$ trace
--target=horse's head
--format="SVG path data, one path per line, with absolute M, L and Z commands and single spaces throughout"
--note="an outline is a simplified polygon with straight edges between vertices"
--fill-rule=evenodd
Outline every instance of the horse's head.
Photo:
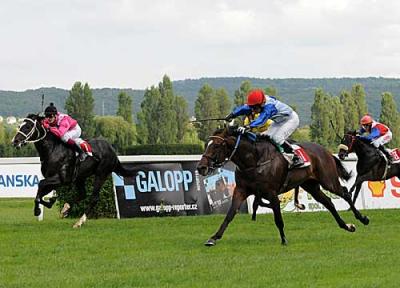
M 43 117 L 36 114 L 29 114 L 23 121 L 20 125 L 15 135 L 12 140 L 12 145 L 17 148 L 19 148 L 27 143 L 41 141 L 46 135 L 46 131 L 41 124 Z
M 226 127 L 225 128 L 216 130 L 211 137 L 210 136 L 204 152 L 197 166 L 197 170 L 201 175 L 205 176 L 211 173 L 216 169 L 224 165 L 232 156 L 233 152 L 233 148 L 235 145 L 236 138 L 232 128 Z
M 353 149 L 354 143 L 356 140 L 357 135 L 356 131 L 351 131 L 349 132 L 348 132 L 344 135 L 338 148 L 339 148 L 339 152 L 338 155 L 339 159 L 343 160 L 347 157 L 349 153 L 353 152 Z

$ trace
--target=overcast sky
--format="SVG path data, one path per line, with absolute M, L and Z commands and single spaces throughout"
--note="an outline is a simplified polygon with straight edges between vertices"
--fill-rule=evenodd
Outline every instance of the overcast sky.
M 158 83 L 166 73 L 174 81 L 190 78 L 228 76 L 244 76 L 266 78 L 279 78 L 362 77 L 367 76 L 400 77 L 400 0 L 375 1 L 341 0 L 236 0 L 200 0 L 196 1 L 184 0 L 90 0 L 47 0 L 0 0 L 0 90 L 22 90 L 43 87 L 56 87 L 70 89 L 75 81 L 88 82 L 92 88 L 111 87 L 142 89 Z

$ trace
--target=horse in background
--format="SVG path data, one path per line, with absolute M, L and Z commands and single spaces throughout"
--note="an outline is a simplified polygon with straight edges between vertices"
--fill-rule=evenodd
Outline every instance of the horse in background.
M 56 200 L 54 196 L 49 202 L 45 201 L 43 197 L 59 186 L 69 184 L 74 182 L 79 193 L 76 203 L 82 200 L 86 195 L 85 182 L 88 177 L 94 175 L 93 191 L 90 202 L 81 218 L 74 224 L 74 228 L 81 227 L 86 221 L 99 199 L 99 193 L 102 186 L 109 175 L 113 172 L 121 176 L 135 176 L 136 172 L 125 168 L 120 162 L 113 148 L 107 141 L 99 139 L 94 139 L 89 142 L 93 149 L 93 153 L 94 157 L 88 157 L 81 162 L 76 152 L 51 133 L 49 133 L 41 124 L 43 117 L 36 114 L 29 114 L 23 121 L 12 141 L 14 147 L 19 148 L 28 143 L 34 143 L 35 147 L 39 154 L 41 163 L 41 171 L 44 179 L 40 180 L 38 190 L 34 202 L 34 215 L 38 216 L 40 213 L 39 203 L 50 209 Z M 61 212 L 65 218 L 71 206 L 66 202 Z
M 347 181 L 351 176 L 342 165 L 340 161 L 320 145 L 312 143 L 303 143 L 299 144 L 309 156 L 311 165 L 307 167 L 289 170 L 287 162 L 271 141 L 265 140 L 252 142 L 232 128 L 217 129 L 210 137 L 208 144 L 197 166 L 198 173 L 204 176 L 207 175 L 230 160 L 236 164 L 235 178 L 236 184 L 233 195 L 231 206 L 223 222 L 217 232 L 206 241 L 205 246 L 215 246 L 218 239 L 221 239 L 225 230 L 236 214 L 243 201 L 250 195 L 256 195 L 267 200 L 269 207 L 273 210 L 275 223 L 280 233 L 281 244 L 286 245 L 287 241 L 284 231 L 284 223 L 282 217 L 278 195 L 296 187 L 300 186 L 310 194 L 330 211 L 340 228 L 350 232 L 355 232 L 355 225 L 345 223 L 338 213 L 330 198 L 321 191 L 320 186 L 329 191 L 341 197 L 348 203 L 356 218 L 366 226 L 369 222 L 368 217 L 364 216 L 356 209 L 346 188 L 340 185 L 339 177 Z
M 349 131 L 343 137 L 339 146 L 339 151 L 338 156 L 342 161 L 347 157 L 349 153 L 354 152 L 357 156 L 358 160 L 356 166 L 357 176 L 355 182 L 348 193 L 352 194 L 354 190 L 353 203 L 355 204 L 361 188 L 364 181 L 379 181 L 389 179 L 396 176 L 400 178 L 400 163 L 389 164 L 386 159 L 379 150 L 369 143 L 367 140 L 357 137 L 357 131 Z

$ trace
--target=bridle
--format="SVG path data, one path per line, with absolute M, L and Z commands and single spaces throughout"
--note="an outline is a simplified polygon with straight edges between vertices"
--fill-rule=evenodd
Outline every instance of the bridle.
M 46 137 L 47 133 L 46 129 L 45 129 L 40 125 L 39 125 L 42 129 L 44 132 L 43 136 L 40 137 L 36 139 L 31 139 L 35 132 L 35 131 L 39 134 L 37 135 L 41 135 L 41 133 L 39 130 L 38 126 L 38 122 L 36 119 L 34 120 L 30 118 L 24 118 L 24 122 L 28 121 L 34 124 L 31 130 L 27 133 L 21 131 L 22 125 L 19 129 L 16 134 L 16 135 L 21 134 L 24 138 L 21 142 L 20 146 L 21 145 L 23 145 L 26 143 L 33 143 L 38 142 L 42 140 Z M 15 136 L 14 135 L 13 142 L 15 138 Z
M 356 139 L 356 136 L 351 134 L 346 134 L 343 136 L 349 136 L 351 137 L 351 141 L 349 145 L 350 146 L 348 146 L 344 144 L 340 144 L 338 148 L 346 151 L 345 154 L 345 156 L 349 156 L 348 155 L 352 150 L 352 148 Z
M 231 153 L 229 157 L 225 157 L 224 161 L 220 162 L 218 162 L 217 155 L 215 157 L 211 157 L 207 155 L 206 156 L 209 146 L 209 144 L 207 147 L 205 151 L 202 156 L 209 160 L 210 164 L 208 169 L 214 170 L 218 168 L 223 167 L 226 163 L 230 161 L 235 153 L 239 145 L 241 139 L 241 135 L 240 133 L 236 140 L 235 146 Z M 227 148 L 227 139 L 220 136 L 214 135 L 209 137 L 210 140 L 215 139 L 223 140 L 221 141 L 223 142 L 218 144 L 218 145 L 222 145 L 224 148 L 225 152 Z

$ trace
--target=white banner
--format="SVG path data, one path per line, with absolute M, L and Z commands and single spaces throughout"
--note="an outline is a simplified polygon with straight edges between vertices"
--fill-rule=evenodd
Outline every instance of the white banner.
M 34 198 L 36 195 L 39 181 L 43 178 L 40 169 L 40 164 L 19 164 L 0 164 L 0 198 L 3 197 L 9 198 L 14 197 L 14 198 L 25 197 Z

